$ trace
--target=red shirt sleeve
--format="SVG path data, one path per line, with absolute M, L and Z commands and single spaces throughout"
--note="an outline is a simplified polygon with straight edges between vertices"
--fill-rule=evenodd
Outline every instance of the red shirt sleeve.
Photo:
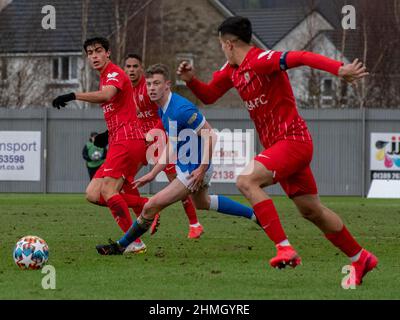
M 315 53 L 304 51 L 297 51 L 283 52 L 273 51 L 269 50 L 262 53 L 256 58 L 251 61 L 251 65 L 254 71 L 261 74 L 271 74 L 278 71 L 284 71 L 288 69 L 303 66 L 308 66 L 312 68 L 322 70 L 333 74 L 337 76 L 339 69 L 343 64 L 343 63 Z
M 343 63 L 315 53 L 304 51 L 291 51 L 286 54 L 286 64 L 287 68 L 292 68 L 305 65 L 310 67 L 316 69 L 322 70 L 338 76 L 338 72 Z
M 280 64 L 280 60 L 282 53 L 277 51 L 267 50 L 269 51 L 264 51 L 250 61 L 250 64 L 252 68 L 256 73 L 269 75 L 275 72 L 281 71 Z
M 211 81 L 207 84 L 201 81 L 194 77 L 190 82 L 187 82 L 187 85 L 192 91 L 203 103 L 208 104 L 212 104 L 228 91 L 230 89 L 234 86 L 233 85 L 230 74 L 228 65 L 225 65 L 221 70 L 214 73 Z
M 113 86 L 120 90 L 122 90 L 124 86 L 124 81 L 125 83 L 126 79 L 122 73 L 118 70 L 113 70 L 106 74 L 106 75 L 104 79 L 103 86 Z

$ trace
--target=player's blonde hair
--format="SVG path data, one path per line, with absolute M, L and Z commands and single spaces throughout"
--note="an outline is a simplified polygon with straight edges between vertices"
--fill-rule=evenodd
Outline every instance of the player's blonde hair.
M 146 70 L 145 75 L 146 78 L 149 78 L 156 74 L 160 74 L 164 76 L 165 80 L 170 80 L 170 73 L 169 68 L 165 65 L 160 63 L 149 66 Z

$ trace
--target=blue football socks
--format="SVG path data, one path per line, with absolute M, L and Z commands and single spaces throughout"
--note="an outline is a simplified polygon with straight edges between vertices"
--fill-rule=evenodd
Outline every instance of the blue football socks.
M 239 203 L 224 196 L 218 195 L 213 195 L 209 197 L 211 198 L 211 202 L 210 209 L 225 214 L 244 217 L 248 219 L 253 219 L 254 213 L 252 209 Z

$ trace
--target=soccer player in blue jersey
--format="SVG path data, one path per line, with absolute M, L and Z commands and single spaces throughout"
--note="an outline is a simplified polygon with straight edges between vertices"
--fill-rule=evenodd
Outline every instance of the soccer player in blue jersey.
M 211 161 L 213 151 L 217 137 L 212 128 L 194 104 L 177 94 L 171 92 L 171 83 L 168 68 L 160 63 L 150 67 L 146 72 L 146 85 L 151 100 L 157 103 L 164 128 L 168 136 L 168 142 L 164 147 L 161 155 L 150 173 L 135 181 L 134 187 L 140 187 L 154 180 L 155 178 L 175 156 L 176 161 L 177 177 L 165 188 L 152 197 L 145 205 L 141 214 L 128 231 L 119 241 L 104 245 L 98 245 L 96 249 L 100 255 L 113 255 L 122 254 L 128 245 L 147 231 L 150 227 L 157 213 L 170 205 L 185 198 L 190 195 L 197 209 L 206 210 L 213 210 L 225 214 L 244 217 L 257 222 L 252 209 L 221 195 L 209 195 L 208 189 L 213 169 Z M 162 136 L 158 137 L 162 140 Z

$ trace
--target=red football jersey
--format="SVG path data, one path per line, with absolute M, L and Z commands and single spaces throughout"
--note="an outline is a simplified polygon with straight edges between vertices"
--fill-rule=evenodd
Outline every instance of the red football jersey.
M 298 113 L 294 96 L 288 76 L 284 70 L 288 67 L 293 67 L 306 64 L 332 72 L 336 73 L 341 63 L 315 54 L 303 52 L 295 52 L 292 64 L 282 69 L 282 52 L 268 51 L 252 47 L 239 67 L 235 67 L 228 64 L 224 65 L 220 71 L 215 72 L 210 83 L 205 84 L 195 78 L 186 84 L 204 103 L 209 104 L 214 102 L 231 88 L 235 87 L 243 100 L 254 123 L 264 149 L 269 147 L 279 140 L 311 141 L 312 139 L 305 122 Z
M 156 103 L 150 100 L 150 97 L 148 96 L 146 83 L 144 75 L 142 76 L 138 84 L 133 87 L 133 98 L 136 105 L 137 113 L 138 118 L 141 124 L 143 132 L 145 134 L 152 129 L 156 127 L 160 119 L 158 111 L 158 107 Z
M 104 85 L 105 86 L 111 85 L 117 88 L 118 90 L 117 94 L 109 101 L 101 105 L 102 106 L 104 115 L 109 133 L 109 142 L 110 144 L 122 141 L 140 139 L 144 139 L 144 136 L 137 118 L 135 106 L 132 99 L 133 89 L 129 78 L 121 68 L 111 62 L 110 62 L 100 76 L 100 91 Z

